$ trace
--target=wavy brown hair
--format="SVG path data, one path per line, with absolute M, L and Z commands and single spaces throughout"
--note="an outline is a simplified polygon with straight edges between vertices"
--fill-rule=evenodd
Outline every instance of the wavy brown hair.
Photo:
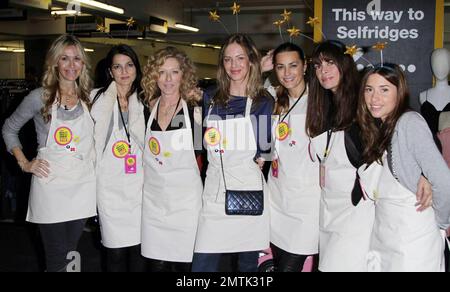
M 385 151 L 387 150 L 391 142 L 398 121 L 403 114 L 409 110 L 409 91 L 407 85 L 406 77 L 399 66 L 394 64 L 386 64 L 368 69 L 365 73 L 362 79 L 359 95 L 359 101 L 357 113 L 357 120 L 361 130 L 361 134 L 364 147 L 363 156 L 364 161 L 369 165 L 376 161 L 380 163 Z M 384 122 L 379 119 L 375 119 L 371 114 L 367 106 L 365 99 L 365 90 L 369 77 L 375 74 L 380 75 L 397 88 L 397 101 L 395 109 L 388 116 Z
M 231 82 L 224 65 L 225 51 L 229 45 L 234 44 L 240 45 L 247 55 L 249 59 L 250 65 L 248 81 L 246 88 L 246 97 L 253 99 L 255 101 L 255 105 L 259 102 L 259 98 L 267 96 L 267 92 L 264 90 L 261 73 L 261 56 L 252 39 L 246 35 L 240 34 L 233 34 L 227 38 L 220 52 L 219 57 L 218 72 L 217 74 L 218 90 L 213 99 L 214 103 L 222 106 L 226 106 L 231 96 L 230 91 L 230 86 Z
M 273 53 L 273 63 L 276 67 L 277 61 L 277 56 L 282 53 L 289 52 L 297 52 L 299 59 L 303 62 L 303 66 L 306 66 L 306 60 L 304 52 L 300 47 L 295 44 L 291 43 L 284 43 L 275 49 Z M 277 91 L 277 100 L 275 104 L 274 111 L 274 115 L 279 115 L 285 113 L 289 110 L 289 94 L 287 89 L 280 85 Z M 305 81 L 305 87 L 307 84 L 305 79 Z
M 41 111 L 44 120 L 47 124 L 51 119 L 51 108 L 57 99 L 58 104 L 62 101 L 57 96 L 59 89 L 59 81 L 58 62 L 67 46 L 72 46 L 76 47 L 84 65 L 80 75 L 76 82 L 77 84 L 77 97 L 81 100 L 90 108 L 91 105 L 89 97 L 93 86 L 93 82 L 90 75 L 90 64 L 88 58 L 80 41 L 75 36 L 67 35 L 60 35 L 52 44 L 46 55 L 43 79 L 42 84 L 44 91 L 42 99 L 43 99 L 44 106 Z
M 329 40 L 319 44 L 315 49 L 313 53 L 311 67 L 315 68 L 316 65 L 320 65 L 323 61 L 327 62 L 331 61 L 335 63 L 340 73 L 340 81 L 336 93 L 322 87 L 316 75 L 314 68 L 310 70 L 311 74 L 309 84 L 309 95 L 306 126 L 307 133 L 312 137 L 316 137 L 330 128 L 336 131 L 346 130 L 354 121 L 357 107 L 359 84 L 359 75 L 354 60 L 350 55 L 346 54 L 346 46 L 341 42 Z
M 144 95 L 144 103 L 149 106 L 151 101 L 160 97 L 162 92 L 158 86 L 159 72 L 160 67 L 163 66 L 167 59 L 172 58 L 176 59 L 180 65 L 180 69 L 183 74 L 181 82 L 180 91 L 181 98 L 182 98 L 191 106 L 196 106 L 201 98 L 201 93 L 197 86 L 197 82 L 196 69 L 193 63 L 184 52 L 174 47 L 169 46 L 156 52 L 153 56 L 150 57 L 147 64 L 144 69 L 143 77 L 141 83 Z

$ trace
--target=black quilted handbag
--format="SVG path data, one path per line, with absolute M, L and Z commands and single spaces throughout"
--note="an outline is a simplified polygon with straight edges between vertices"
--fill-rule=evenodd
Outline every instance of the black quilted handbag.
M 225 211 L 226 215 L 236 215 L 255 216 L 259 216 L 263 214 L 264 206 L 264 182 L 261 174 L 262 186 L 262 190 L 258 191 L 244 191 L 228 190 L 226 183 L 224 170 L 223 163 L 222 153 L 220 153 L 221 163 L 225 189 L 226 190 L 225 197 Z
M 238 215 L 257 216 L 262 215 L 264 207 L 264 195 L 263 191 L 236 191 L 226 190 L 226 198 L 225 213 L 228 215 Z

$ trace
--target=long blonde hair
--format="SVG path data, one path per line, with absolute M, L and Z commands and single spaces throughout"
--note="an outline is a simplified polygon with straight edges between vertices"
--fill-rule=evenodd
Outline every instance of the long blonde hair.
M 41 113 L 45 122 L 48 123 L 51 119 L 51 114 L 50 110 L 55 102 L 59 88 L 59 81 L 58 62 L 63 53 L 65 48 L 69 46 L 75 46 L 79 53 L 84 64 L 80 76 L 77 80 L 77 96 L 90 107 L 90 103 L 89 96 L 93 86 L 92 80 L 90 76 L 90 64 L 88 58 L 80 41 L 75 36 L 67 35 L 60 35 L 52 44 L 46 55 L 43 79 L 42 82 L 42 86 L 44 90 L 43 97 L 44 106 Z
M 225 43 L 220 52 L 219 57 L 218 71 L 217 75 L 218 89 L 217 93 L 213 99 L 214 103 L 224 106 L 227 105 L 230 98 L 230 86 L 231 82 L 224 65 L 225 51 L 229 45 L 234 44 L 240 45 L 246 53 L 249 59 L 250 67 L 247 86 L 246 87 L 246 97 L 256 100 L 261 96 L 267 95 L 264 89 L 262 81 L 260 59 L 261 61 L 261 56 L 256 46 L 250 37 L 242 34 L 235 34 L 230 36 L 226 39 Z
M 197 82 L 196 69 L 193 63 L 184 52 L 174 47 L 170 46 L 156 52 L 155 54 L 150 57 L 144 69 L 143 77 L 141 83 L 144 95 L 144 103 L 149 106 L 152 100 L 159 98 L 161 95 L 161 91 L 158 86 L 159 72 L 160 67 L 163 66 L 167 59 L 172 58 L 176 59 L 180 65 L 180 68 L 183 74 L 180 89 L 180 96 L 191 106 L 196 106 L 201 97 L 201 93 L 197 86 Z

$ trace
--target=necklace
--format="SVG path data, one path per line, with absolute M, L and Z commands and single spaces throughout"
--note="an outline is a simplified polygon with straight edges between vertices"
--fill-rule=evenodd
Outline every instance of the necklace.
M 180 103 L 180 100 L 177 101 L 179 102 L 171 104 L 166 107 L 167 108 L 162 109 L 163 114 L 167 116 L 168 115 L 172 112 L 172 109 L 175 105 L 175 109 L 174 110 L 175 112 L 178 107 Z M 161 110 L 161 107 L 158 107 L 159 110 Z
M 64 98 L 65 104 L 63 106 L 65 111 L 69 110 L 69 105 L 71 100 L 74 98 L 76 99 L 77 98 L 77 94 L 75 93 L 70 94 L 66 94 L 60 93 L 61 97 L 61 101 L 60 102 L 62 106 L 62 101 Z

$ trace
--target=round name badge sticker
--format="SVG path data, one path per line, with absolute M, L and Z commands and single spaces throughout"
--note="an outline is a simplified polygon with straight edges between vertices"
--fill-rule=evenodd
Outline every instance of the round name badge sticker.
M 220 143 L 221 135 L 218 129 L 214 128 L 209 128 L 205 133 L 205 134 L 204 138 L 208 146 L 216 146 Z
M 130 150 L 129 144 L 125 141 L 119 141 L 115 143 L 112 148 L 113 155 L 117 158 L 123 158 L 127 155 L 129 154 L 129 150 Z
M 159 141 L 154 137 L 153 137 L 149 139 L 149 148 L 151 153 L 156 156 L 160 154 L 161 153 L 161 149 Z
M 72 131 L 67 127 L 60 127 L 55 131 L 54 135 L 54 139 L 57 144 L 61 146 L 65 146 L 71 143 L 72 141 L 72 136 L 73 138 Z
M 276 138 L 281 141 L 282 141 L 286 140 L 289 135 L 289 125 L 285 122 L 279 123 L 276 129 Z

